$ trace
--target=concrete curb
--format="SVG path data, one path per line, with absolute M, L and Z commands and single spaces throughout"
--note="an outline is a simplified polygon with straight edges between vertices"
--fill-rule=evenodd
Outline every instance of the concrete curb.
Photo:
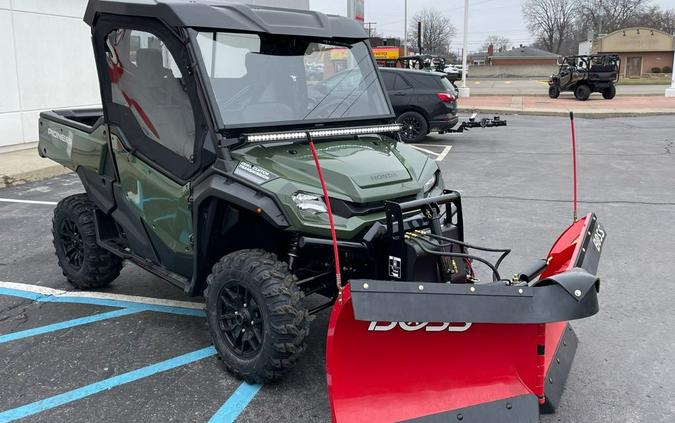
M 23 184 L 25 183 L 37 181 L 72 172 L 72 170 L 58 164 L 54 164 L 46 167 L 11 175 L 0 174 L 0 188 L 10 187 Z
M 524 110 L 509 108 L 487 107 L 463 107 L 461 106 L 457 109 L 461 112 L 470 113 L 476 112 L 488 114 L 521 115 L 546 116 L 568 116 L 570 110 L 534 109 L 522 109 Z M 573 111 L 576 117 L 585 118 L 593 118 L 597 119 L 617 117 L 631 117 L 650 116 L 675 115 L 675 110 L 651 110 L 636 112 L 606 111 Z

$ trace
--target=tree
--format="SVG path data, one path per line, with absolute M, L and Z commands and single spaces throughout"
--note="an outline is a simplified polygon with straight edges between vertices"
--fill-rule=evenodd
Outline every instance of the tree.
M 422 47 L 423 53 L 432 54 L 447 55 L 449 48 L 451 42 L 456 33 L 455 27 L 451 24 L 450 20 L 439 11 L 432 8 L 426 8 L 417 12 L 412 18 L 408 29 L 409 36 L 408 43 L 412 46 L 418 47 L 418 22 L 422 22 Z
M 630 26 L 630 22 L 637 16 L 643 14 L 650 0 L 580 0 L 578 6 L 578 11 L 581 17 L 596 34 L 609 33 Z
M 511 46 L 511 43 L 509 39 L 505 37 L 497 35 L 489 35 L 486 39 L 482 46 L 482 51 L 487 51 L 490 45 L 492 45 L 495 52 L 499 52 L 508 50 Z
M 574 22 L 578 5 L 577 0 L 526 0 L 523 4 L 522 9 L 522 13 L 527 23 L 527 26 L 531 34 L 536 37 L 538 45 L 544 49 L 556 53 L 560 53 L 563 43 L 573 35 Z
M 663 10 L 658 6 L 651 6 L 644 9 L 642 13 L 636 15 L 628 20 L 628 26 L 641 26 L 660 30 L 670 34 L 675 33 L 675 9 Z

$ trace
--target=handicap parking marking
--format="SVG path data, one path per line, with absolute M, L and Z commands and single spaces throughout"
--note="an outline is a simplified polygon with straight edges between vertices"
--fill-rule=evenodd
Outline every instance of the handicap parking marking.
M 0 295 L 6 295 L 26 298 L 34 301 L 76 303 L 128 308 L 133 306 L 142 305 L 149 311 L 156 311 L 197 316 L 204 316 L 203 309 L 205 304 L 194 302 L 173 300 L 120 294 L 101 292 L 79 291 L 68 291 L 41 286 L 14 282 L 0 281 Z
M 209 419 L 208 423 L 230 423 L 235 421 L 236 419 L 256 395 L 263 385 L 257 384 L 249 384 L 244 381 L 237 389 L 227 400 L 219 410 Z
M 101 313 L 70 320 L 38 327 L 26 330 L 8 333 L 9 334 L 0 335 L 0 344 L 25 338 L 71 328 L 104 320 L 114 318 L 145 311 L 141 306 L 137 308 L 125 308 L 103 313 Z
M 66 291 L 42 286 L 10 282 L 0 281 L 0 295 L 24 298 L 39 302 L 76 303 L 120 307 L 119 309 L 16 332 L 0 335 L 0 344 L 102 321 L 145 311 L 155 311 L 199 317 L 204 317 L 203 304 L 143 297 L 106 293 L 74 291 Z M 78 388 L 8 410 L 0 412 L 0 423 L 12 421 L 33 415 L 95 394 L 203 359 L 217 354 L 215 347 L 211 346 L 115 376 Z M 234 422 L 258 393 L 262 385 L 242 382 L 210 419 L 209 422 Z
M 18 419 L 23 418 L 87 397 L 91 395 L 117 387 L 152 375 L 170 370 L 215 355 L 216 351 L 212 345 L 186 354 L 115 376 L 60 394 L 40 400 L 2 412 L 0 412 L 0 423 L 10 422 Z
M 49 201 L 27 200 L 16 199 L 6 198 L 0 198 L 0 202 L 15 203 L 31 204 L 46 205 L 56 205 L 57 203 L 58 202 Z
M 446 145 L 440 144 L 442 145 L 426 144 L 408 144 L 413 148 L 428 155 L 436 161 L 443 161 L 452 148 L 452 145 Z M 442 148 L 441 152 L 436 152 L 429 149 L 430 148 Z

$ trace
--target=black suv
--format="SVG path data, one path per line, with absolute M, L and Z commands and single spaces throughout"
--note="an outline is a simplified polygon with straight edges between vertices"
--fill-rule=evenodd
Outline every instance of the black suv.
M 439 72 L 391 68 L 380 68 L 384 83 L 388 91 L 390 100 L 395 111 L 398 122 L 404 125 L 401 135 L 402 139 L 407 142 L 419 142 L 429 133 L 447 131 L 456 125 L 458 121 L 457 112 L 457 93 L 453 85 L 448 79 L 446 74 Z

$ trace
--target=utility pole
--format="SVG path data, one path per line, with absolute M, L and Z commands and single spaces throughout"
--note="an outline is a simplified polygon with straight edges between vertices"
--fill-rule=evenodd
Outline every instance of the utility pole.
M 407 0 L 404 0 L 404 40 L 403 38 L 404 46 L 404 56 L 408 56 L 407 41 Z
M 675 97 L 675 32 L 673 35 L 673 45 L 674 49 L 673 54 L 673 66 L 671 70 L 672 78 L 671 83 L 671 87 L 666 89 L 665 94 L 666 97 Z
M 372 25 L 376 25 L 376 22 L 364 22 L 363 25 L 368 27 L 367 28 L 368 33 L 368 37 L 371 38 L 372 26 Z
M 460 97 L 470 97 L 470 91 L 466 84 L 466 77 L 468 70 L 467 62 L 468 42 L 468 22 L 469 0 L 465 0 L 464 11 L 463 49 L 462 54 L 462 86 L 459 90 Z
M 417 23 L 418 47 L 419 53 L 417 53 L 421 55 L 423 51 L 422 50 L 422 31 L 423 25 L 421 21 Z

